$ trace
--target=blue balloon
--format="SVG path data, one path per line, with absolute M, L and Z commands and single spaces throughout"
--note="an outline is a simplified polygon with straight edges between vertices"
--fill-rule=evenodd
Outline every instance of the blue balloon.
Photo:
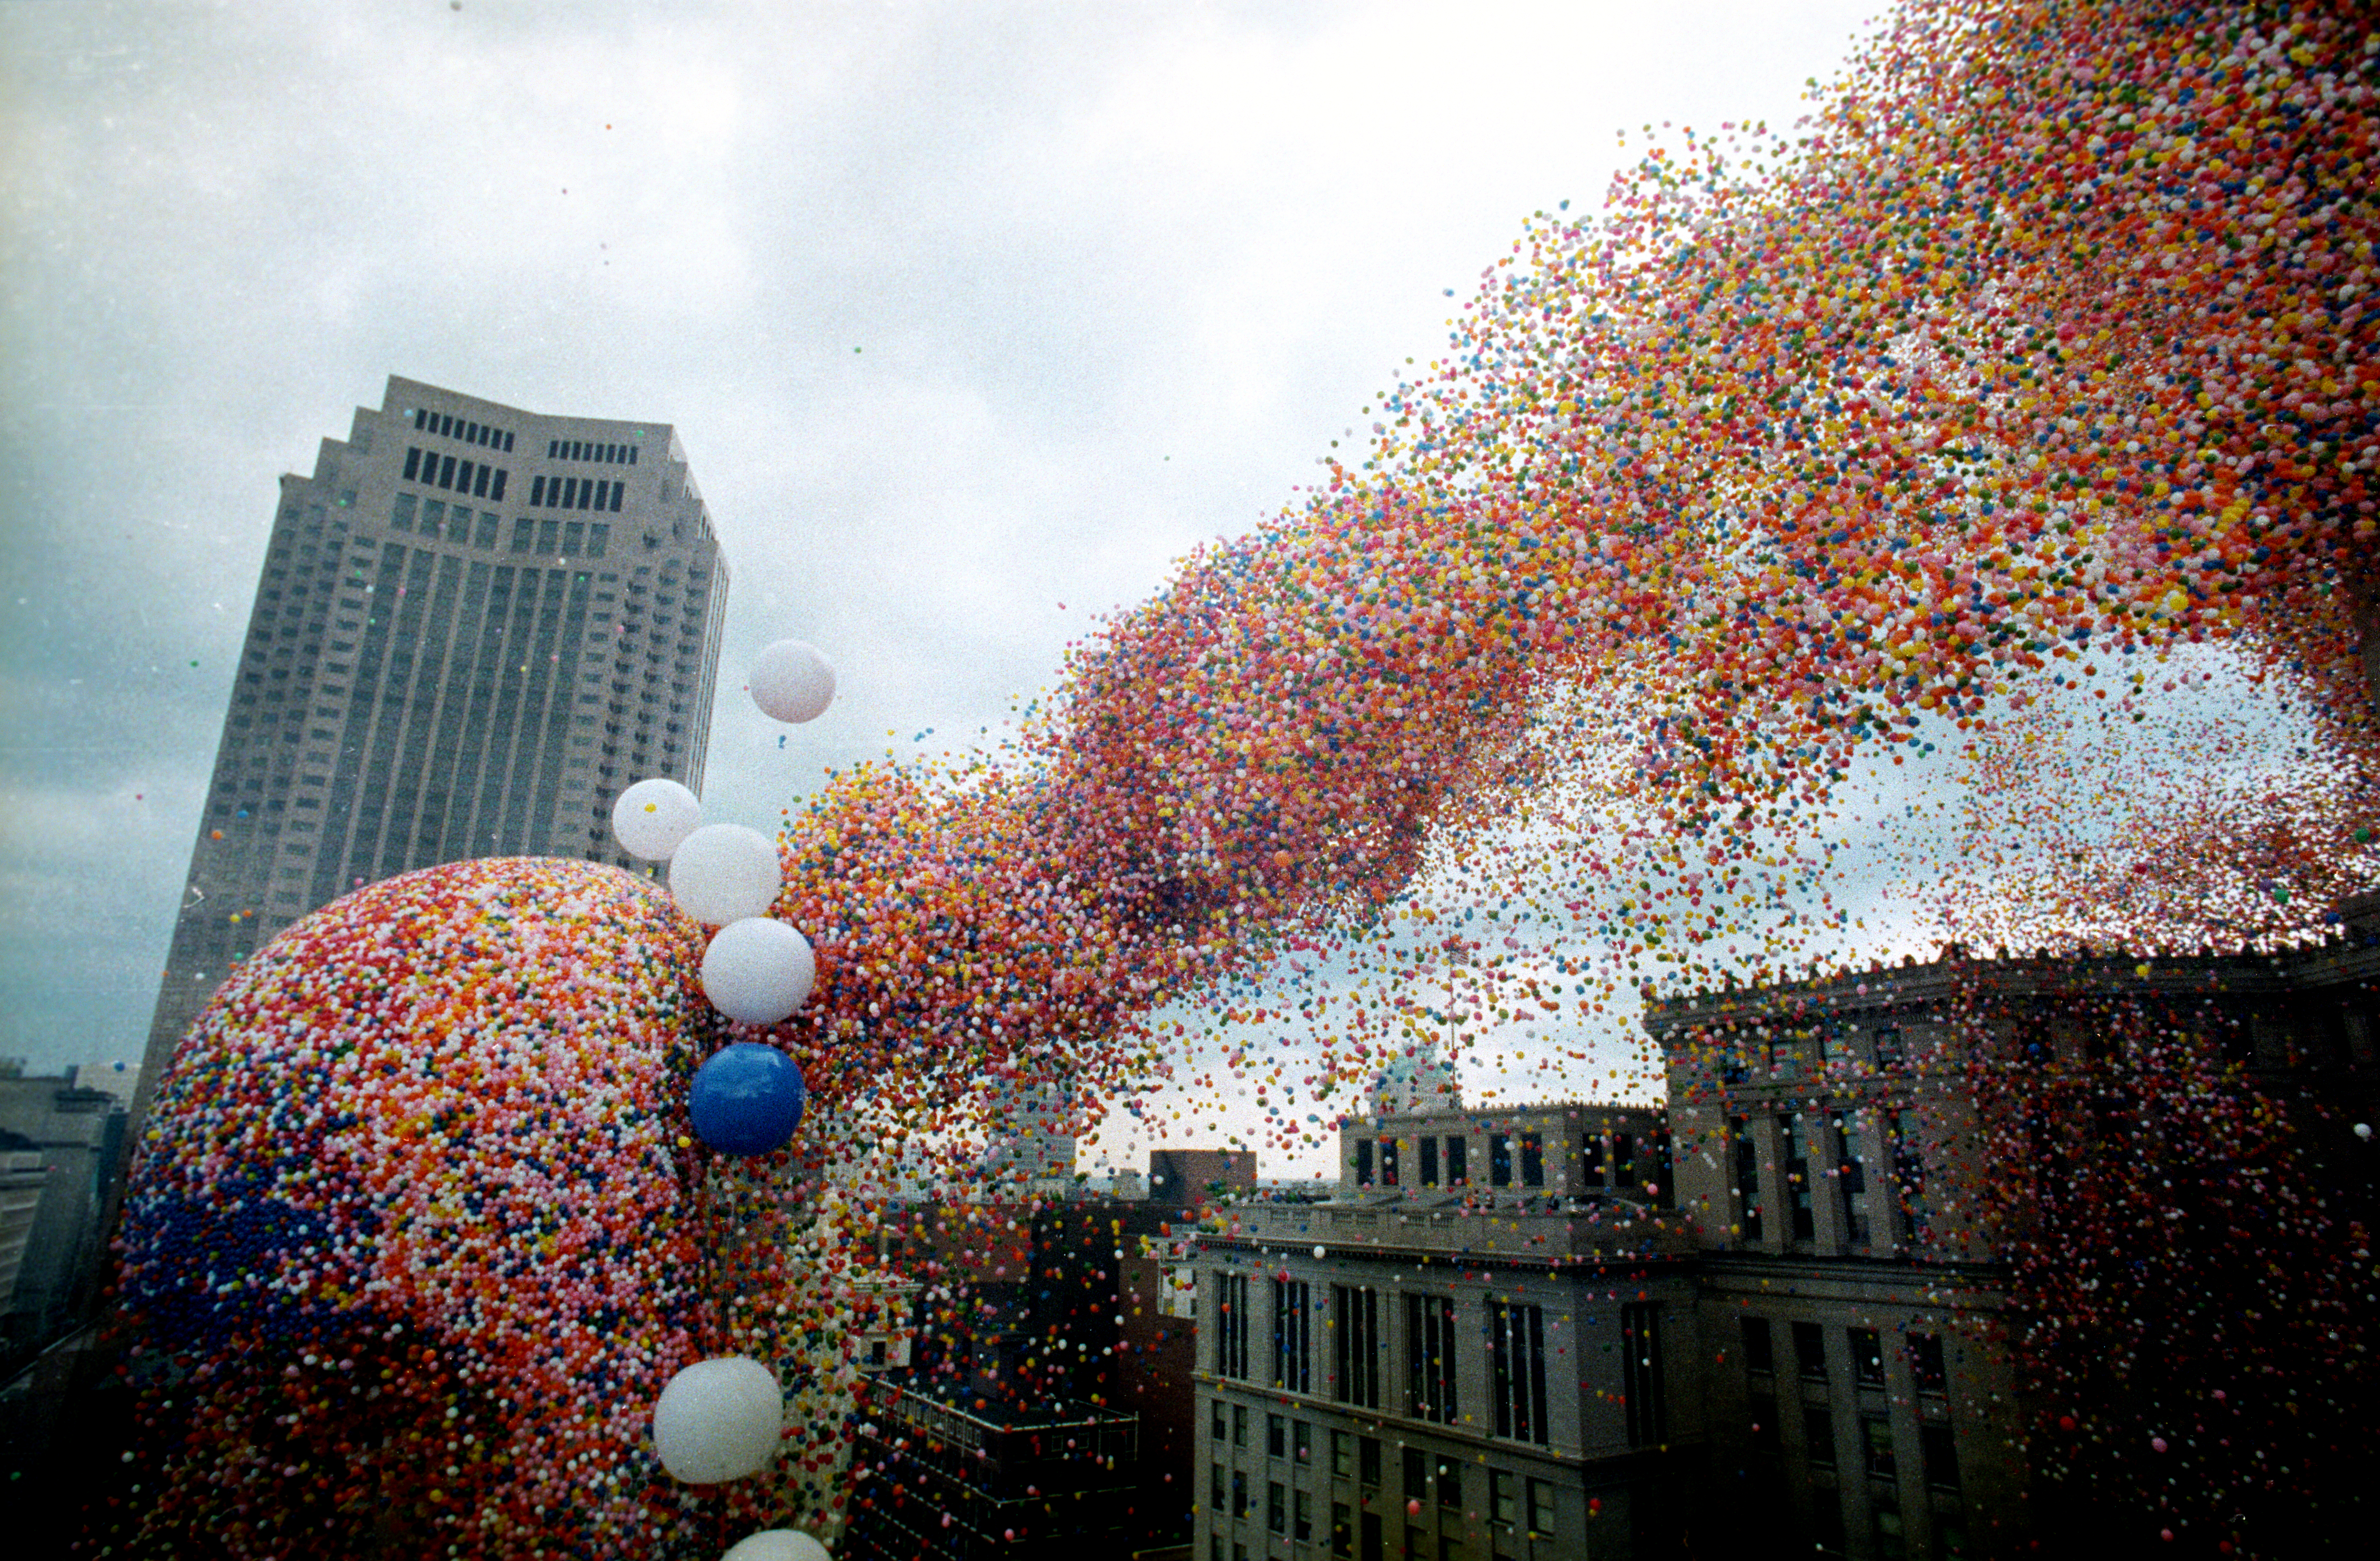
M 788 1142 L 799 1124 L 806 1101 L 806 1085 L 796 1064 L 776 1047 L 742 1041 L 722 1048 L 699 1066 L 692 1083 L 691 1114 L 697 1133 L 709 1146 L 728 1154 L 753 1156 L 772 1152 Z

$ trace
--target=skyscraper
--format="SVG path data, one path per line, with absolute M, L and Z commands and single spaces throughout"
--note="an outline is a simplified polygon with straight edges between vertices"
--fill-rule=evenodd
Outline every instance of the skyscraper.
M 537 415 L 392 376 L 381 409 L 358 408 L 347 441 L 323 440 L 311 478 L 285 475 L 148 1044 L 136 1123 L 182 1034 L 230 968 L 298 917 L 359 885 L 427 865 L 492 855 L 560 855 L 640 866 L 616 848 L 608 822 L 615 793 L 635 780 L 663 775 L 699 789 L 729 574 L 674 431 L 665 424 Z

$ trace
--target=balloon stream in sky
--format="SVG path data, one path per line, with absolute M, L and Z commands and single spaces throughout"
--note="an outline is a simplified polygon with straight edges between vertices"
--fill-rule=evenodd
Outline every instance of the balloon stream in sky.
M 839 1347 L 871 1307 L 869 1231 L 902 1184 L 973 1176 L 1002 1099 L 1054 1084 L 1086 1128 L 1112 1108 L 1156 1129 L 1252 1089 L 1269 1147 L 1325 1144 L 1364 1083 L 1427 1035 L 1507 1047 L 1524 1095 L 1605 1059 L 1585 1035 L 1626 1035 L 1641 995 L 1872 958 L 1896 936 L 2041 950 L 2269 948 L 2320 937 L 2327 905 L 2378 875 L 2373 701 L 2380 367 L 2372 338 L 2375 39 L 2351 7 L 1917 5 L 1897 7 L 1796 127 L 1652 127 L 1598 217 L 1537 212 L 1460 309 L 1446 354 L 1383 385 L 1305 499 L 1250 536 L 1196 553 L 1156 597 L 1071 650 L 1062 688 L 996 756 L 855 768 L 786 817 L 775 917 L 816 946 L 808 1005 L 775 1026 L 731 1025 L 699 999 L 702 935 L 650 884 L 585 864 L 463 863 L 371 886 L 297 925 L 234 974 L 178 1053 L 144 1144 L 123 1248 L 150 1442 L 134 1529 L 265 1556 L 337 1523 L 467 1555 L 715 1554 L 732 1537 L 839 1506 L 856 1370 Z M 674 1484 L 652 1458 L 650 1410 L 678 1367 L 725 1353 L 771 1361 L 790 1395 L 784 1453 L 768 1472 L 715 1488 Z M 733 1038 L 772 1040 L 801 1065 L 811 1109 L 791 1147 L 751 1161 L 710 1155 L 688 1136 L 686 1078 Z M 2162 1264 L 2113 1186 L 2009 1237 L 2041 1371 L 2125 1324 L 2109 1301 L 2051 1291 L 2058 1245 L 2120 1239 Z M 2367 1239 L 2240 1185 L 2222 1196 L 2254 1263 L 2324 1263 Z M 2254 1123 L 2241 1166 L 2287 1167 L 2288 1124 L 2215 1088 L 2176 1089 L 2177 1109 Z M 984 1204 L 984 1277 L 1022 1262 L 1027 1222 Z M 968 1273 L 938 1271 L 913 1322 L 965 1325 Z M 2168 1500 L 2162 1474 L 2077 1456 L 2073 1467 Z M 1641 1092 L 1659 1071 L 1642 1052 L 1583 1087 Z M 1327 998 L 1258 978 L 1347 971 Z

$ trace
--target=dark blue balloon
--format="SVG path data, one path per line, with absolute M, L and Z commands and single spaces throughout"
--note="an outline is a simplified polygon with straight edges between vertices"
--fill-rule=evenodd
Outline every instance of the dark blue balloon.
M 699 1066 L 692 1083 L 691 1114 L 696 1131 L 707 1145 L 725 1153 L 747 1156 L 767 1154 L 787 1143 L 800 1123 L 806 1098 L 806 1084 L 795 1061 L 773 1046 L 741 1041 L 722 1048 Z

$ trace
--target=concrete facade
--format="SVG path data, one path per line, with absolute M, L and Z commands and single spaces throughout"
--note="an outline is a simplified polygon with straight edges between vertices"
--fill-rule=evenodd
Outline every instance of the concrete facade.
M 285 476 L 141 1071 L 137 1121 L 183 1033 L 226 973 L 296 919 L 362 884 L 440 862 L 498 855 L 566 855 L 645 870 L 612 841 L 608 811 L 620 788 L 659 775 L 699 789 L 728 582 L 726 563 L 674 432 L 667 424 L 539 415 L 392 376 L 381 408 L 357 408 L 346 440 L 323 440 L 311 477 Z
M 1337 1195 L 1322 1203 L 1245 1204 L 1208 1212 L 1197 1237 L 1198 1526 L 1193 1555 L 1238 1561 L 1256 1556 L 1427 1556 L 1432 1561 L 1528 1561 L 1659 1553 L 1678 1537 L 1677 1493 L 1704 1435 L 1689 1363 L 1698 1352 L 1693 1252 L 1657 1176 L 1644 1176 L 1634 1145 L 1658 1156 L 1661 1113 L 1650 1108 L 1563 1103 L 1530 1108 L 1403 1115 L 1343 1122 Z M 1398 1177 L 1383 1182 L 1383 1142 L 1394 1145 Z
M 83 1085 L 75 1069 L 55 1076 L 23 1076 L 12 1062 L 0 1079 L 0 1378 L 13 1372 L 79 1319 L 92 1303 L 103 1253 L 104 1196 L 122 1167 L 128 1144 L 126 1102 L 114 1091 Z
M 1992 1195 L 2006 1180 L 1977 1082 L 2015 1056 L 2081 1080 L 2092 1111 L 2124 1096 L 2126 1059 L 2088 1016 L 2145 1002 L 2197 1025 L 2232 1086 L 2299 1103 L 2310 1171 L 2370 1207 L 2371 1155 L 2348 1130 L 2380 1105 L 2380 895 L 2344 903 L 2329 941 L 2288 951 L 2145 961 L 2131 954 L 1944 960 L 1648 1003 L 1645 1023 L 1668 1059 L 1667 1105 L 1658 1108 L 1568 1102 L 1501 1110 L 1419 1112 L 1342 1121 L 1336 1196 L 1315 1204 L 1245 1203 L 1208 1211 L 1184 1255 L 1196 1277 L 1198 1558 L 1341 1556 L 1462 1561 L 1628 1556 L 1743 1547 L 1855 1561 L 1947 1561 L 2025 1555 L 2058 1540 L 2021 1447 L 2030 1406 L 2015 1371 L 2008 1241 L 2029 1228 L 2027 1207 Z M 2054 1155 L 2107 1146 L 2106 1121 L 2041 1123 Z M 1546 1408 L 1523 1422 L 1512 1385 L 1542 1369 Z

